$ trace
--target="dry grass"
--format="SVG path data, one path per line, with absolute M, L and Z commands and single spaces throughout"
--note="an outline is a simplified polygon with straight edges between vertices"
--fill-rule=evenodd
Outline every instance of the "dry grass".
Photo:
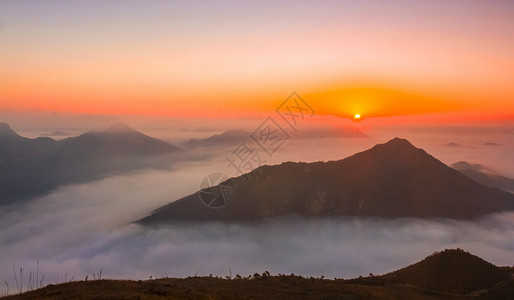
M 297 276 L 263 276 L 259 278 L 245 279 L 224 279 L 212 277 L 193 277 L 182 279 L 167 278 L 154 280 L 140 281 L 102 280 L 73 282 L 56 285 L 50 285 L 44 288 L 18 295 L 6 297 L 5 300 L 43 299 L 41 300 L 75 299 L 80 300 L 87 299 L 213 299 L 316 299 L 468 299 L 470 295 L 452 293 L 417 287 L 412 285 L 384 280 L 379 277 L 370 277 L 352 280 L 346 280 L 310 279 Z M 495 299 L 510 299 L 501 295 L 513 295 L 508 291 L 498 290 Z M 482 296 L 487 299 L 487 295 Z
M 239 276 L 213 277 L 164 278 L 144 281 L 101 280 L 101 271 L 94 275 L 95 280 L 73 281 L 49 286 L 20 294 L 6 297 L 5 300 L 13 300 L 40 299 L 44 300 L 75 299 L 79 300 L 94 299 L 219 299 L 227 300 L 236 299 L 350 299 L 514 299 L 514 268 L 504 267 L 497 267 L 479 258 L 461 250 L 447 250 L 432 255 L 418 263 L 397 271 L 381 276 L 361 277 L 349 280 L 338 279 L 308 278 L 292 275 L 284 275 L 272 276 L 267 272 L 244 277 Z M 15 273 L 16 278 L 20 279 L 23 272 Z

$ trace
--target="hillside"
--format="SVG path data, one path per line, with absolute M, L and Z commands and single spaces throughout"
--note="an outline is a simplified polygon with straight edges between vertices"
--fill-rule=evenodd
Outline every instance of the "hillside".
M 432 255 L 417 263 L 400 270 L 385 275 L 380 278 L 390 281 L 406 283 L 419 287 L 436 290 L 464 294 L 475 292 L 489 288 L 500 282 L 510 279 L 514 270 L 507 268 L 500 268 L 476 256 L 462 250 L 458 249 L 456 250 L 446 250 Z
M 513 268 L 497 267 L 461 250 L 447 250 L 433 255 L 414 265 L 383 276 L 373 276 L 347 280 L 339 279 L 304 278 L 292 275 L 281 275 L 271 276 L 266 272 L 245 277 L 237 276 L 231 279 L 223 279 L 215 277 L 162 278 L 154 280 L 138 281 L 103 280 L 73 282 L 50 286 L 34 291 L 4 298 L 8 300 L 47 299 L 160 299 L 351 299 L 510 299 L 514 291 Z
M 306 163 L 297 163 L 289 162 L 273 166 L 262 166 L 247 174 L 229 180 L 219 185 L 182 198 L 156 210 L 153 214 L 141 220 L 142 224 L 152 224 L 182 220 L 220 220 L 224 221 L 253 220 L 290 214 L 296 214 L 309 217 L 354 216 L 373 216 L 389 218 L 406 217 L 471 219 L 491 213 L 507 210 L 514 210 L 514 195 L 494 188 L 487 187 L 472 180 L 461 173 L 447 166 L 421 149 L 416 148 L 407 140 L 396 138 L 384 144 L 379 144 L 368 150 L 338 161 Z M 213 195 L 220 194 L 226 191 L 227 187 L 232 189 L 227 206 L 214 209 L 204 204 L 200 196 L 207 192 Z
M 10 161 L 27 159 L 36 156 L 43 155 L 57 148 L 57 141 L 47 137 L 41 137 L 34 139 L 27 138 L 20 136 L 6 123 L 0 123 L 0 163 Z
M 184 142 L 184 146 L 188 148 L 210 147 L 225 146 L 237 145 L 243 140 L 251 134 L 250 132 L 240 129 L 233 129 L 231 130 L 225 131 L 220 134 L 213 135 L 209 137 L 202 139 L 191 139 Z
M 116 123 L 105 131 L 99 132 L 87 132 L 79 136 L 56 141 L 50 138 L 44 138 L 30 139 L 19 136 L 7 124 L 0 124 L 0 205 L 16 203 L 48 192 L 61 185 L 85 182 L 128 171 L 160 166 L 158 158 L 178 152 L 180 148 L 148 136 L 120 123 Z
M 453 168 L 459 171 L 470 178 L 486 186 L 501 189 L 508 192 L 514 193 L 514 179 L 503 176 L 479 164 L 471 164 L 465 161 L 461 161 L 451 165 Z

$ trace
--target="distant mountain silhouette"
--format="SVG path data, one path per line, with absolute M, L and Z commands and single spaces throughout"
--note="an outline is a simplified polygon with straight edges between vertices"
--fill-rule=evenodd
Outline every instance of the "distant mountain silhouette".
M 57 150 L 55 155 L 77 156 L 75 158 L 85 157 L 98 154 L 103 155 L 154 155 L 165 154 L 179 150 L 181 149 L 159 140 L 143 134 L 121 123 L 116 123 L 103 132 L 88 132 L 76 137 L 69 138 L 62 141 L 61 147 Z
M 461 161 L 452 165 L 453 168 L 459 171 L 475 181 L 487 186 L 501 189 L 509 192 L 514 193 L 514 179 L 503 176 L 479 164 L 471 164 L 465 161 Z
M 446 250 L 442 252 L 438 252 L 413 265 L 379 277 L 390 281 L 413 285 L 419 287 L 433 290 L 449 292 L 462 294 L 466 294 L 492 288 L 499 283 L 510 281 L 514 270 L 512 268 L 498 267 L 476 256 L 457 248 L 456 250 Z
M 46 133 L 40 134 L 41 136 L 54 137 L 60 137 L 67 136 L 69 135 L 65 132 L 59 130 L 55 130 L 49 133 Z
M 251 132 L 241 129 L 234 129 L 202 139 L 191 139 L 186 141 L 183 145 L 188 148 L 214 147 L 235 146 L 241 143 L 247 138 L 251 136 Z M 349 127 L 342 128 L 325 127 L 321 128 L 310 128 L 304 129 L 300 132 L 295 134 L 295 138 L 313 139 L 326 138 L 353 138 L 366 137 L 367 135 L 357 128 Z
M 485 142 L 487 143 L 483 143 L 482 146 L 490 146 L 494 147 L 501 146 L 501 144 L 492 142 Z
M 50 138 L 44 138 L 30 139 L 19 136 L 6 124 L 0 124 L 0 205 L 13 203 L 46 193 L 60 185 L 88 181 L 104 177 L 110 174 L 120 173 L 125 171 L 157 166 L 152 158 L 166 154 L 177 152 L 181 149 L 143 134 L 121 123 L 117 123 L 102 132 L 87 132 L 79 136 L 57 141 Z
M 34 139 L 27 138 L 19 136 L 16 132 L 12 130 L 8 124 L 4 123 L 0 123 L 0 162 L 25 159 L 43 154 L 56 148 L 56 141 L 50 138 L 45 137 L 41 137 Z
M 0 123 L 0 138 L 3 137 L 17 136 L 16 132 L 13 131 L 8 124 L 4 123 Z
M 367 137 L 367 135 L 357 127 L 330 127 L 326 127 L 318 128 L 309 128 L 303 129 L 299 132 L 295 134 L 295 138 L 317 139 L 324 138 L 356 138 Z
M 469 219 L 504 210 L 514 210 L 514 195 L 482 185 L 444 164 L 421 149 L 416 148 L 408 140 L 396 138 L 386 143 L 377 145 L 370 149 L 339 161 L 306 163 L 297 163 L 289 162 L 273 166 L 263 166 L 245 175 L 231 179 L 218 186 L 209 188 L 202 191 L 214 194 L 226 191 L 226 186 L 234 186 L 232 199 L 225 207 L 213 209 L 203 204 L 198 193 L 187 196 L 160 208 L 151 215 L 140 221 L 145 224 L 183 220 L 221 220 L 225 221 L 252 220 L 289 214 L 296 214 L 309 217 L 352 216 L 373 216 L 390 218 L 401 217 Z
M 210 147 L 221 146 L 225 146 L 236 145 L 242 142 L 244 139 L 249 137 L 251 133 L 242 129 L 232 129 L 219 134 L 214 135 L 203 139 L 191 139 L 185 142 L 184 145 L 189 148 Z
M 462 146 L 458 143 L 454 142 L 450 142 L 446 144 L 446 147 L 453 147 L 458 148 L 456 147 L 460 147 Z

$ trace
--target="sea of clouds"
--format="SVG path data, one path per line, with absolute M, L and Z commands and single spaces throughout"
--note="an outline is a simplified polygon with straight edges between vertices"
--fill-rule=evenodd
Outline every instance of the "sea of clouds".
M 514 213 L 500 213 L 472 221 L 462 221 L 443 219 L 428 220 L 410 219 L 349 218 L 308 220 L 291 216 L 263 222 L 230 224 L 215 222 L 188 224 L 184 223 L 148 228 L 132 223 L 163 205 L 195 192 L 203 178 L 210 173 L 220 171 L 232 177 L 234 171 L 228 167 L 224 159 L 233 149 L 227 148 L 218 153 L 194 154 L 203 159 L 186 160 L 169 170 L 138 171 L 87 183 L 61 187 L 51 193 L 18 206 L 0 208 L 0 295 L 14 292 L 21 267 L 26 290 L 31 271 L 36 273 L 39 260 L 39 280 L 44 275 L 43 285 L 68 281 L 97 277 L 101 269 L 102 278 L 143 279 L 165 277 L 182 277 L 198 275 L 234 276 L 238 274 L 243 276 L 268 271 L 273 274 L 297 274 L 305 276 L 324 276 L 330 278 L 350 278 L 362 275 L 386 273 L 418 261 L 435 251 L 460 247 L 497 265 L 512 265 L 514 254 Z M 511 173 L 511 133 L 497 137 L 488 133 L 477 140 L 460 136 L 417 139 L 406 134 L 407 138 L 449 164 L 462 159 L 488 166 L 502 166 Z M 337 142 L 325 139 L 315 141 L 298 139 L 292 140 L 277 152 L 268 163 L 338 159 L 368 148 L 376 142 L 386 142 L 388 138 L 345 140 Z M 480 146 L 483 141 L 498 142 L 502 145 L 495 148 Z M 458 148 L 447 148 L 445 143 L 455 141 L 465 146 Z
M 210 274 L 224 276 L 239 274 L 245 276 L 266 270 L 274 274 L 298 274 L 306 276 L 323 276 L 331 278 L 350 278 L 371 273 L 382 274 L 416 262 L 435 251 L 460 247 L 498 265 L 511 265 L 514 254 L 514 213 L 504 213 L 493 215 L 474 221 L 401 219 L 351 218 L 307 220 L 295 216 L 255 223 L 231 224 L 213 222 L 190 224 L 175 224 L 152 228 L 145 228 L 132 222 L 148 214 L 158 206 L 191 193 L 197 188 L 201 167 L 192 167 L 188 170 L 138 172 L 109 178 L 90 183 L 63 187 L 48 195 L 34 200 L 22 206 L 12 207 L 1 212 L 0 223 L 0 279 L 5 290 L 5 280 L 11 288 L 15 286 L 13 266 L 18 274 L 23 267 L 25 281 L 29 280 L 29 273 L 36 269 L 39 259 L 39 278 L 45 276 L 44 284 L 91 278 L 101 270 L 103 278 L 147 279 L 167 276 L 180 277 Z

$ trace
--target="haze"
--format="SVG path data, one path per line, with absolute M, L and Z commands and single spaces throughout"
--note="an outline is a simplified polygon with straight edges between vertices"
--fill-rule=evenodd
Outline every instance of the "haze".
M 514 1 L 291 1 L 150 1 L 43 1 L 0 1 L 0 123 L 6 123 L 18 134 L 27 138 L 50 137 L 60 146 L 87 132 L 93 143 L 79 143 L 76 149 L 95 152 L 91 157 L 109 162 L 117 160 L 125 145 L 106 149 L 95 139 L 113 124 L 124 124 L 148 136 L 182 148 L 163 160 L 126 156 L 137 167 L 103 170 L 90 178 L 58 183 L 34 197 L 0 206 L 0 297 L 5 282 L 14 287 L 13 269 L 23 268 L 27 278 L 39 260 L 40 273 L 45 275 L 45 284 L 90 278 L 101 270 L 104 278 L 146 279 L 166 276 L 183 277 L 197 275 L 246 275 L 265 272 L 336 278 L 385 273 L 416 262 L 435 251 L 459 247 L 498 265 L 514 265 L 514 213 L 504 212 L 473 220 L 421 219 L 342 218 L 309 220 L 293 216 L 251 223 L 204 222 L 147 227 L 134 223 L 162 206 L 196 192 L 205 176 L 219 171 L 229 177 L 242 175 L 226 161 L 244 141 L 261 155 L 262 161 L 243 170 L 290 161 L 312 162 L 342 159 L 397 137 L 404 138 L 449 166 L 460 161 L 481 165 L 495 175 L 514 178 L 514 19 Z M 25 170 L 35 184 L 54 173 L 65 179 L 81 174 L 96 161 L 72 157 L 79 151 L 70 151 L 64 155 L 25 157 L 9 162 L 0 160 L 0 179 L 21 175 L 14 171 Z M 286 140 L 271 150 L 258 145 L 251 136 L 263 125 L 274 124 Z M 131 131 L 128 145 L 144 146 L 152 142 Z M 81 168 L 70 174 L 59 174 L 65 167 L 76 162 Z M 29 189 L 29 179 L 11 185 Z M 0 150 L 7 146 L 0 131 Z M 40 171 L 41 166 L 50 166 L 51 172 Z
M 165 226 L 157 228 L 144 228 L 131 222 L 145 216 L 158 207 L 196 191 L 203 177 L 213 172 L 223 172 L 230 175 L 234 172 L 224 161 L 224 157 L 232 150 L 230 146 L 197 150 L 189 153 L 185 161 L 172 163 L 169 171 L 138 171 L 85 184 L 64 186 L 46 196 L 39 197 L 23 205 L 4 208 L 2 212 L 0 242 L 3 259 L 0 268 L 3 280 L 13 281 L 12 266 L 30 271 L 40 259 L 40 271 L 45 274 L 46 283 L 63 281 L 63 277 L 82 279 L 102 270 L 105 278 L 143 279 L 148 277 L 210 275 L 228 276 L 229 272 L 246 275 L 267 270 L 274 273 L 347 278 L 369 273 L 380 274 L 412 263 L 436 250 L 459 247 L 473 252 L 498 265 L 510 265 L 514 247 L 509 241 L 514 240 L 513 213 L 501 213 L 475 221 L 357 218 L 347 218 L 315 221 L 292 217 L 260 223 L 239 224 L 207 223 Z M 396 128 L 393 132 L 411 136 L 414 144 L 427 146 L 432 154 L 436 154 L 449 164 L 464 159 L 505 170 L 498 161 L 511 166 L 514 160 L 509 151 L 512 147 L 512 133 L 498 128 L 490 128 L 478 134 L 473 128 L 438 129 L 429 127 L 409 134 L 410 128 Z M 330 137 L 326 138 L 296 136 L 270 159 L 270 164 L 285 161 L 309 161 L 339 159 L 388 139 L 390 133 L 373 134 L 366 132 L 371 136 L 355 138 Z M 192 131 L 191 135 L 209 136 L 213 133 L 200 128 L 198 132 Z M 458 143 L 460 147 L 448 147 L 449 142 Z M 486 142 L 499 144 L 487 147 Z M 168 140 L 180 140 L 180 135 Z

